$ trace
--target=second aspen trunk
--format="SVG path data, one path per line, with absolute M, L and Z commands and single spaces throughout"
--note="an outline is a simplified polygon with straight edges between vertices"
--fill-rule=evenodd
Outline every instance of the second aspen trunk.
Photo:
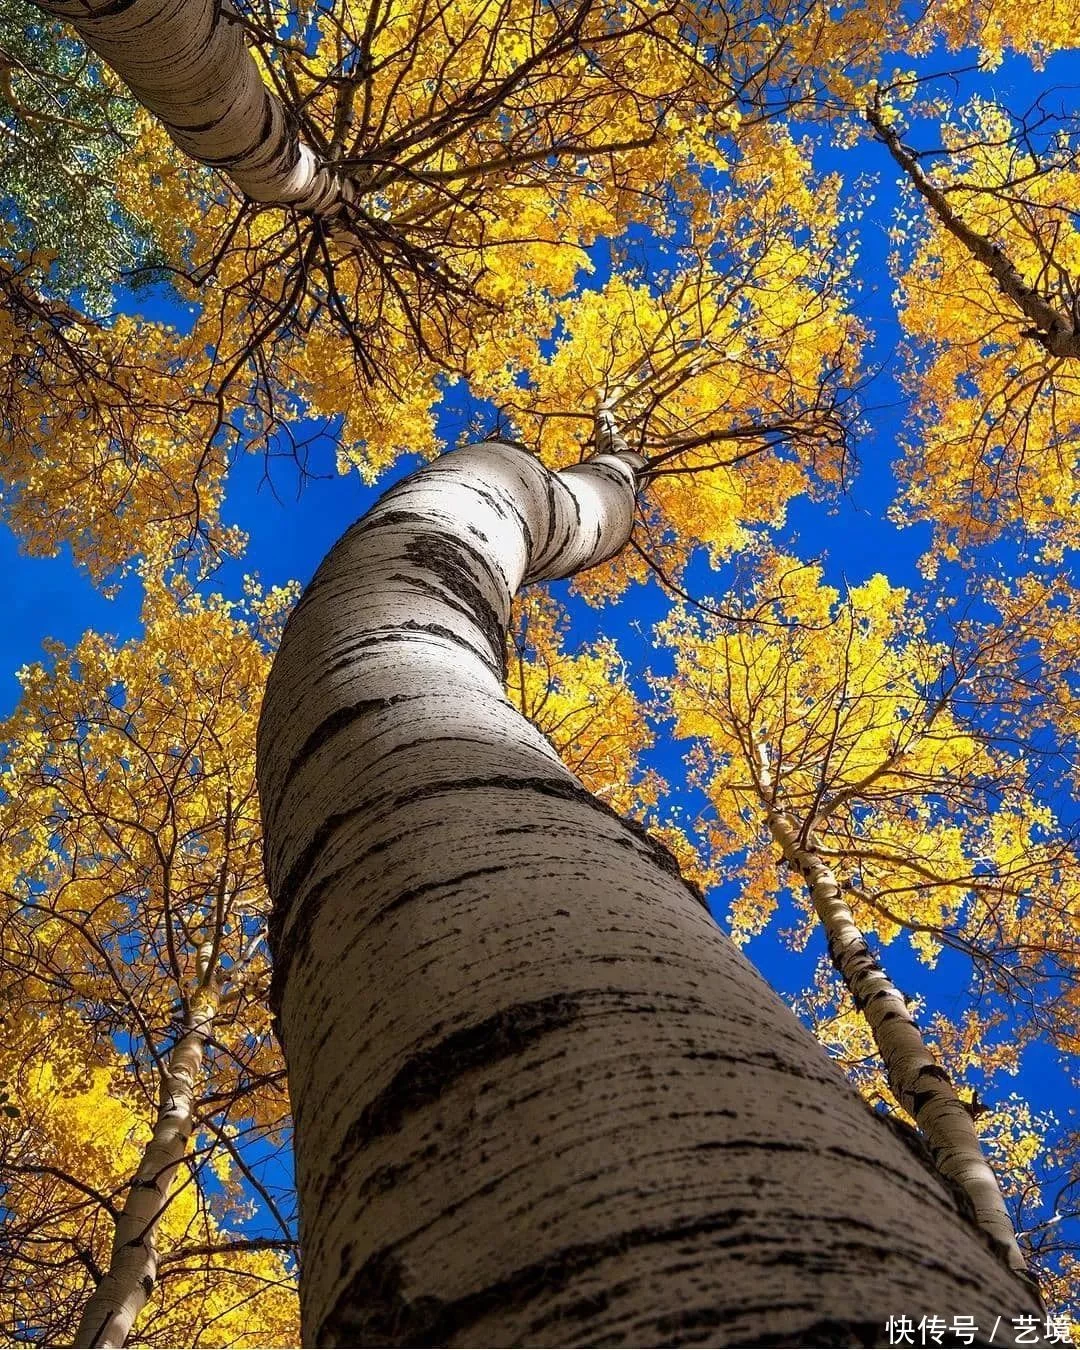
M 169 1199 L 175 1175 L 185 1157 L 193 1127 L 193 1109 L 205 1043 L 211 1033 L 218 1003 L 218 981 L 205 967 L 212 944 L 199 948 L 200 986 L 191 999 L 184 1032 L 169 1054 L 162 1077 L 158 1110 L 153 1129 L 116 1226 L 109 1268 L 85 1307 L 76 1336 L 76 1347 L 123 1347 L 135 1321 L 153 1291 L 157 1276 L 156 1230 Z
M 349 198 L 349 187 L 298 134 L 293 117 L 263 81 L 236 11 L 216 0 L 37 0 L 38 6 L 52 17 L 70 23 L 89 47 L 117 73 L 140 102 L 158 117 L 177 146 L 197 161 L 226 173 L 240 190 L 254 200 L 331 216 Z
M 972 1120 L 948 1076 L 926 1044 L 901 992 L 890 980 L 869 947 L 845 900 L 834 872 L 812 848 L 803 847 L 797 824 L 776 804 L 767 751 L 760 744 L 756 748 L 758 777 L 765 801 L 769 827 L 786 860 L 803 875 L 809 896 L 825 931 L 830 958 L 869 1025 L 897 1100 L 923 1133 L 939 1170 L 969 1196 L 979 1225 L 1004 1251 L 1009 1264 L 1022 1278 L 1031 1279 L 994 1172 L 986 1160 Z

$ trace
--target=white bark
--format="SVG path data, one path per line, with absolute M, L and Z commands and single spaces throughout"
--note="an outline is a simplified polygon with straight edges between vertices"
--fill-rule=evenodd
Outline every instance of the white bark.
M 787 861 L 801 873 L 826 936 L 830 957 L 870 1028 L 896 1098 L 921 1129 L 939 1171 L 970 1197 L 978 1224 L 1000 1246 L 1010 1266 L 1025 1280 L 1031 1279 L 994 1172 L 986 1160 L 972 1120 L 948 1076 L 926 1044 L 901 991 L 892 983 L 869 947 L 844 897 L 834 872 L 811 847 L 804 847 L 795 821 L 776 802 L 767 751 L 760 743 L 756 747 L 757 773 L 771 833 Z
M 206 968 L 213 944 L 209 942 L 198 950 L 200 986 L 192 997 L 183 1036 L 175 1043 L 165 1064 L 155 1124 L 116 1226 L 109 1268 L 84 1308 L 74 1343 L 76 1347 L 122 1347 L 156 1283 L 158 1263 L 156 1230 L 169 1199 L 175 1175 L 184 1158 L 193 1127 L 193 1108 L 205 1042 L 211 1033 L 217 1008 L 219 982 Z
M 634 457 L 614 455 L 552 475 L 525 451 L 489 443 L 447 456 L 389 492 L 330 552 L 292 616 L 271 675 L 260 726 L 259 763 L 275 967 L 272 997 L 285 1047 L 294 1112 L 302 1255 L 301 1296 L 305 1345 L 884 1345 L 889 1316 L 971 1315 L 1006 1344 L 1010 1317 L 1039 1307 L 933 1171 L 858 1099 L 812 1038 L 715 925 L 664 849 L 591 797 L 502 694 L 503 639 L 511 598 L 521 582 L 569 574 L 617 551 L 632 526 Z
M 302 140 L 280 100 L 265 85 L 239 24 L 227 17 L 228 6 L 212 0 L 34 0 L 44 12 L 71 25 L 94 52 L 119 75 L 138 101 L 158 117 L 178 147 L 197 161 L 226 173 L 239 189 L 258 202 L 291 206 L 320 215 L 334 215 L 350 198 L 351 186 L 322 162 L 314 149 Z

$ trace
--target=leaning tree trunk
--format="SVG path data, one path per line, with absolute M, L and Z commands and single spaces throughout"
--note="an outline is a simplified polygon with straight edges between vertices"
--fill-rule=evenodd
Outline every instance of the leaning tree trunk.
M 904 997 L 873 954 L 844 897 L 836 874 L 817 852 L 813 836 L 805 843 L 796 822 L 777 803 L 766 747 L 755 744 L 758 778 L 770 831 L 786 861 L 804 877 L 806 890 L 825 933 L 830 958 L 869 1026 L 893 1093 L 921 1130 L 939 1171 L 969 1197 L 976 1221 L 1001 1249 L 1006 1260 L 1021 1278 L 1033 1283 L 996 1177 L 983 1152 L 972 1118 L 958 1095 L 949 1076 L 928 1047 Z
M 1040 288 L 1049 268 L 1040 261 L 1037 282 L 1029 283 L 1012 260 L 992 238 L 971 228 L 952 206 L 948 191 L 936 186 L 924 170 L 918 154 L 906 146 L 882 114 L 879 94 L 865 109 L 868 123 L 923 198 L 942 227 L 958 241 L 976 261 L 983 266 L 1002 294 L 1034 327 L 1021 331 L 1021 335 L 1037 341 L 1050 355 L 1063 359 L 1080 358 L 1080 336 L 1075 308 L 1070 311 L 1054 301 L 1050 293 Z
M 190 1000 L 183 1033 L 170 1052 L 163 1069 L 158 1108 L 152 1131 L 116 1225 L 109 1267 L 84 1308 L 74 1343 L 78 1347 L 123 1347 L 135 1321 L 153 1291 L 157 1276 L 158 1257 L 156 1230 L 169 1200 L 175 1175 L 185 1156 L 192 1131 L 195 1093 L 201 1069 L 204 1046 L 212 1032 L 220 987 L 216 972 L 209 970 L 214 943 L 208 942 L 197 950 L 199 986 Z
M 321 215 L 334 215 L 352 198 L 352 184 L 323 163 L 316 151 L 299 136 L 294 119 L 264 82 L 234 10 L 221 0 L 33 0 L 49 16 L 70 23 L 87 45 L 124 81 L 139 102 L 157 116 L 176 145 L 195 160 L 226 173 L 239 189 L 258 202 L 292 206 Z
M 1006 1344 L 1011 1315 L 1039 1313 L 1038 1304 L 932 1170 L 861 1102 L 807 1031 L 715 925 L 664 849 L 588 794 L 502 693 L 504 632 L 518 585 L 569 574 L 618 551 L 632 526 L 635 459 L 613 454 L 553 475 L 525 451 L 491 443 L 450 454 L 389 492 L 330 552 L 292 616 L 271 675 L 259 732 L 259 774 L 273 912 L 274 1001 L 290 1076 L 300 1207 L 304 1344 L 332 1346 L 557 1344 L 880 1345 L 890 1316 L 970 1316 Z

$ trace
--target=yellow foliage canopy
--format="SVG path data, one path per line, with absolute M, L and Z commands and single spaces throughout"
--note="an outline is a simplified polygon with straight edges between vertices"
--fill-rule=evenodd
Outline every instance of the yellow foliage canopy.
M 694 777 L 709 797 L 708 832 L 715 861 L 742 855 L 746 882 L 731 914 L 735 932 L 746 938 L 766 926 L 785 887 L 765 825 L 764 805 L 772 799 L 757 771 L 756 747 L 768 748 L 776 800 L 814 842 L 814 849 L 840 874 L 859 925 L 888 942 L 905 930 L 919 955 L 932 965 L 944 943 L 966 954 L 997 985 L 1039 1000 L 1039 981 L 1057 975 L 1057 961 L 1071 968 L 1080 906 L 1080 860 L 1050 810 L 1031 789 L 1028 763 L 1008 743 L 995 747 L 973 716 L 968 690 L 997 671 L 1030 635 L 1013 622 L 983 634 L 972 648 L 933 640 L 927 632 L 934 605 L 920 604 L 878 575 L 841 597 L 822 582 L 820 569 L 779 558 L 766 563 L 736 622 L 673 617 L 664 628 L 675 649 L 676 675 L 667 685 L 679 735 L 693 738 Z M 1053 1022 L 1065 1044 L 1072 1040 L 1072 1014 L 1060 1004 Z

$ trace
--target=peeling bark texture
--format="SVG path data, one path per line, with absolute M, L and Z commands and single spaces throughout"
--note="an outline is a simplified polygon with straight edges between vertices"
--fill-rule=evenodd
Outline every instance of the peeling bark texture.
M 870 1028 L 896 1098 L 921 1129 L 936 1167 L 948 1181 L 961 1188 L 971 1201 L 974 1220 L 1000 1249 L 1005 1259 L 1018 1276 L 1037 1289 L 1016 1240 L 1015 1231 L 995 1175 L 985 1158 L 973 1121 L 944 1070 L 928 1048 L 900 990 L 889 979 L 855 921 L 833 871 L 810 846 L 804 848 L 797 823 L 776 804 L 766 749 L 757 745 L 757 771 L 771 833 L 787 861 L 800 872 L 826 936 L 830 957 Z
M 303 1340 L 306 1345 L 883 1345 L 889 1316 L 974 1315 L 981 1326 L 1039 1309 L 1035 1298 L 956 1208 L 948 1188 L 859 1100 L 808 1032 L 720 932 L 663 851 L 589 796 L 538 732 L 508 704 L 501 685 L 502 635 L 518 585 L 569 574 L 615 553 L 630 535 L 638 457 L 619 451 L 557 473 L 507 444 L 488 443 L 450 454 L 393 489 L 330 552 L 291 618 L 269 681 L 259 734 L 259 776 L 273 912 L 274 1004 L 290 1074 L 301 1219 Z
M 193 1127 L 193 1108 L 205 1042 L 211 1034 L 218 1001 L 218 981 L 212 972 L 192 998 L 183 1035 L 175 1044 L 165 1063 L 155 1125 L 117 1222 L 109 1268 L 84 1308 L 74 1344 L 78 1347 L 122 1347 L 156 1284 L 158 1257 L 154 1233 L 169 1199 L 174 1177 L 185 1156 Z M 212 942 L 198 950 L 200 980 L 207 975 L 206 964 L 212 949 Z
M 1002 293 L 1035 327 L 1021 331 L 1023 335 L 1039 343 L 1049 354 L 1059 358 L 1074 359 L 1080 356 L 1080 335 L 1072 318 L 1052 303 L 1048 297 L 1029 284 L 1001 248 L 984 235 L 972 230 L 952 208 L 945 195 L 926 175 L 916 155 L 885 122 L 878 107 L 871 105 L 865 110 L 868 122 L 944 228 L 964 246 L 972 257 L 984 266 Z
M 230 5 L 219 0 L 33 0 L 42 11 L 72 26 L 87 45 L 121 78 L 141 104 L 158 117 L 177 146 L 196 161 L 224 172 L 245 195 L 259 202 L 289 206 L 323 216 L 336 214 L 351 198 L 351 184 L 322 163 L 316 151 L 301 139 L 283 104 L 266 86 Z

